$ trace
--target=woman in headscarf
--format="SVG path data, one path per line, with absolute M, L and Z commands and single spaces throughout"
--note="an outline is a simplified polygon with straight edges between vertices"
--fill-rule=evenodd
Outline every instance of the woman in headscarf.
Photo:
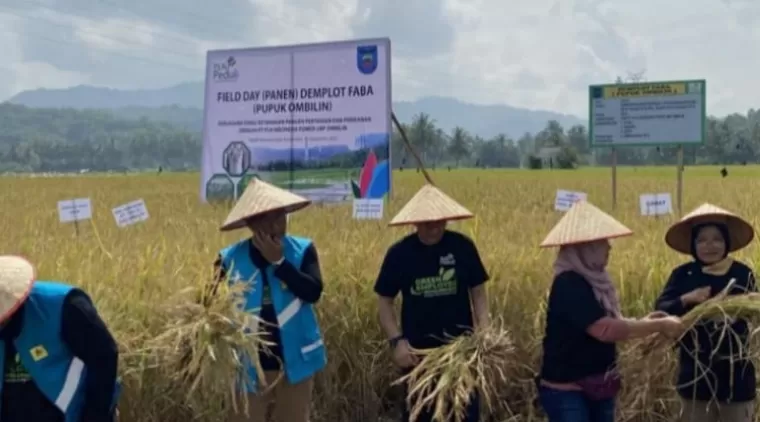
M 754 421 L 756 381 L 754 364 L 747 357 L 748 327 L 746 321 L 738 320 L 728 326 L 714 321 L 701 321 L 691 330 L 685 334 L 679 343 L 679 365 L 677 387 L 683 406 L 681 422 L 735 422 Z M 754 230 L 750 224 L 734 214 L 710 204 L 703 204 L 669 229 L 665 238 L 667 244 L 676 251 L 692 256 L 693 260 L 674 269 L 662 293 L 656 302 L 656 309 L 681 317 L 699 304 L 723 291 L 732 283 L 728 295 L 741 294 L 756 290 L 753 272 L 749 267 L 731 258 L 729 254 L 748 245 L 754 237 Z
M 606 269 L 610 250 L 609 239 L 631 235 L 632 231 L 609 215 L 585 201 L 579 201 L 569 210 L 541 243 L 541 247 L 560 247 L 554 266 L 554 277 L 547 304 L 546 329 L 543 344 L 543 361 L 537 382 L 540 402 L 550 422 L 613 422 L 615 410 L 614 400 L 621 386 L 621 380 L 616 368 L 616 342 L 645 336 L 655 333 L 678 334 L 682 328 L 681 319 L 654 312 L 643 319 L 630 319 L 622 317 L 618 296 L 610 276 Z

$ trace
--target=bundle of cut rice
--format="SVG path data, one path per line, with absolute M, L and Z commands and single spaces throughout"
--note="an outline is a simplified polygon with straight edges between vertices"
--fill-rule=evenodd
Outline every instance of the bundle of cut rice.
M 242 387 L 252 382 L 242 369 L 245 362 L 252 362 L 256 368 L 259 380 L 265 380 L 258 358 L 259 346 L 268 344 L 262 337 L 258 318 L 243 308 L 246 287 L 241 283 L 231 285 L 222 282 L 217 288 L 215 294 L 198 304 L 198 288 L 190 288 L 179 293 L 173 303 L 165 304 L 155 313 L 162 327 L 160 334 L 146 340 L 142 349 L 134 353 L 142 357 L 140 370 L 149 372 L 151 379 L 160 380 L 162 389 L 168 395 L 177 395 L 176 399 L 192 410 L 195 415 L 208 412 L 210 404 L 221 411 L 232 409 L 238 411 L 238 398 L 246 399 L 240 392 Z
M 642 360 L 642 370 L 659 371 L 662 364 L 668 363 L 663 359 L 659 358 L 666 354 L 681 338 L 694 334 L 689 331 L 697 325 L 709 323 L 721 339 L 738 335 L 731 329 L 731 324 L 739 319 L 745 320 L 751 323 L 760 319 L 760 293 L 750 293 L 739 295 L 728 295 L 734 284 L 735 280 L 731 280 L 727 287 L 717 295 L 696 306 L 681 318 L 686 329 L 680 337 L 671 338 L 661 334 L 654 335 L 642 341 L 631 351 L 648 360 L 647 362 Z M 750 356 L 743 355 L 741 350 L 737 350 L 735 355 L 729 359 L 745 359 Z M 751 336 L 757 333 L 757 329 L 751 332 Z
M 420 363 L 408 374 L 395 381 L 393 385 L 408 384 L 407 404 L 409 404 L 411 420 L 416 420 L 417 416 L 426 408 L 432 409 L 434 413 L 433 418 L 438 421 L 463 421 L 466 409 L 473 397 L 473 393 L 479 392 L 483 403 L 490 409 L 494 399 L 498 397 L 499 386 L 504 384 L 509 378 L 508 370 L 514 359 L 514 347 L 508 332 L 498 323 L 483 328 L 470 335 L 453 338 L 445 345 L 434 349 L 413 350 L 423 358 Z

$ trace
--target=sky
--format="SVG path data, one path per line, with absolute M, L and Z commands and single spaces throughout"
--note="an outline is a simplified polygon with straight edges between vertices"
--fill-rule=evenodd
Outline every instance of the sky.
M 760 106 L 760 1 L 750 0 L 233 0 L 0 0 L 0 102 L 23 90 L 42 88 L 64 88 L 82 84 L 124 89 L 159 88 L 204 78 L 205 52 L 210 49 L 250 47 L 385 36 L 392 38 L 394 100 L 410 100 L 430 95 L 452 97 L 474 104 L 500 104 L 586 116 L 588 108 L 588 85 L 613 82 L 618 75 L 643 74 L 646 80 L 707 79 L 708 113 L 719 116 Z

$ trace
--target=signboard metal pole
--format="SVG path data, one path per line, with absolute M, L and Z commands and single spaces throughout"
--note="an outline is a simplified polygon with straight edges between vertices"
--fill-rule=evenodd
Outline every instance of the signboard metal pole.
M 614 211 L 617 203 L 617 149 L 613 147 L 611 150 L 611 173 L 612 195 L 612 207 Z
M 679 219 L 682 215 L 682 205 L 683 183 L 684 156 L 684 148 L 682 144 L 679 144 L 678 148 L 677 157 L 677 206 Z

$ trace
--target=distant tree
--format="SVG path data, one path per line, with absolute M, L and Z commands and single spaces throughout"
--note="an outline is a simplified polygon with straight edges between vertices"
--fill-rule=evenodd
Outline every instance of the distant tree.
M 453 131 L 448 147 L 448 153 L 455 161 L 456 168 L 458 167 L 461 160 L 468 157 L 470 153 L 471 142 L 469 134 L 461 127 L 456 127 Z

